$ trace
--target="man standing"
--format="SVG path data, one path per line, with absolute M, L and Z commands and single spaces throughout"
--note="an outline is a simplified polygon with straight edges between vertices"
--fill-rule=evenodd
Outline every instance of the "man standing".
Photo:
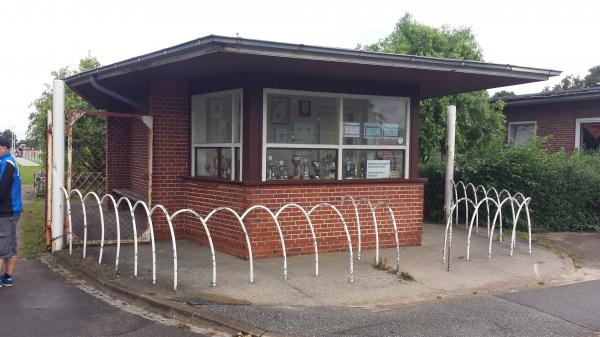
M 12 277 L 17 258 L 17 245 L 16 228 L 22 208 L 21 191 L 21 179 L 19 170 L 16 160 L 11 156 L 10 152 L 11 142 L 7 138 L 0 136 L 0 274 L 6 265 L 5 273 L 0 276 L 0 286 L 9 287 L 13 285 L 13 279 Z

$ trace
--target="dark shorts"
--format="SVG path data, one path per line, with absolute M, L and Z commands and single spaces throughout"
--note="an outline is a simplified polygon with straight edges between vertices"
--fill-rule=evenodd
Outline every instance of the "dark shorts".
M 13 216 L 11 217 L 0 217 L 0 259 L 10 258 L 17 255 L 17 244 L 16 227 L 20 216 Z

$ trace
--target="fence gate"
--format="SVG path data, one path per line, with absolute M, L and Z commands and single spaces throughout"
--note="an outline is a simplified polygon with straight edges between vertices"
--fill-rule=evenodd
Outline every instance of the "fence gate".
M 134 223 L 128 204 L 124 202 L 115 210 L 110 199 L 104 196 L 109 194 L 128 197 L 133 205 L 138 199 L 151 205 L 152 181 L 152 157 L 153 117 L 139 114 L 93 111 L 70 110 L 67 117 L 67 159 L 66 188 L 70 193 L 73 238 L 75 243 L 83 242 L 84 227 L 87 222 L 87 244 L 100 244 L 101 235 L 100 218 L 103 217 L 105 230 L 104 237 L 104 244 L 116 243 L 117 235 L 116 212 L 118 212 L 121 242 L 126 243 L 134 241 L 133 226 L 135 222 L 138 241 L 148 241 L 149 236 L 147 218 L 142 207 L 137 207 L 134 211 Z M 133 125 L 138 128 L 146 128 L 146 134 L 142 136 L 130 133 L 122 135 L 132 137 L 128 151 L 135 151 L 137 155 L 135 159 L 139 161 L 146 158 L 147 176 L 147 192 L 142 195 L 130 192 L 127 185 L 118 189 L 107 190 L 108 185 L 107 174 L 107 132 L 108 118 L 122 120 L 128 125 Z M 117 151 L 109 147 L 109 151 Z

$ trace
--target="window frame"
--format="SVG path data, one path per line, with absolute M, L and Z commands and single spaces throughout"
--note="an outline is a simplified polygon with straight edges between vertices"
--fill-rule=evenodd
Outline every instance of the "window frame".
M 232 162 L 231 173 L 231 181 L 243 181 L 243 132 L 244 110 L 244 95 L 242 87 L 234 89 L 225 90 L 193 95 L 191 96 L 190 109 L 191 115 L 190 122 L 190 126 L 191 172 L 191 177 L 214 179 L 215 177 L 200 175 L 196 175 L 196 148 L 229 148 L 231 151 Z M 213 97 L 226 95 L 224 94 L 231 94 L 232 105 L 231 142 L 227 143 L 194 143 L 195 133 L 194 127 L 196 123 L 196 119 L 194 111 L 194 99 L 207 99 Z M 235 126 L 233 122 L 235 101 L 236 94 L 240 94 L 240 108 L 239 137 L 238 142 L 235 142 Z M 239 154 L 239 179 L 237 179 L 238 173 L 236 170 L 235 159 L 236 148 Z M 223 178 L 217 178 L 226 181 L 229 179 Z
M 514 139 L 514 131 L 512 137 L 511 134 L 511 127 L 514 126 L 522 125 L 527 124 L 533 124 L 534 126 L 534 130 L 533 137 L 537 137 L 537 132 L 538 128 L 537 125 L 537 121 L 533 120 L 535 121 L 516 121 L 508 122 L 507 139 L 509 144 L 517 146 L 524 145 L 522 144 L 514 144 L 513 137 Z
M 576 118 L 576 122 L 575 143 L 575 149 L 579 151 L 581 150 L 581 128 L 582 124 L 591 123 L 600 123 L 600 117 L 591 117 L 587 118 Z
M 404 166 L 403 179 L 408 179 L 409 176 L 411 123 L 410 108 L 411 101 L 410 97 L 354 94 L 329 92 L 267 88 L 263 88 L 262 127 L 262 138 L 261 181 L 266 182 L 267 149 L 271 148 L 298 149 L 328 149 L 337 151 L 337 168 L 336 180 L 340 181 L 343 180 L 343 150 L 404 150 Z M 333 98 L 338 99 L 338 144 L 300 144 L 278 143 L 267 143 L 268 116 L 267 112 L 268 106 L 268 95 L 301 95 L 319 97 Z M 343 144 L 343 135 L 344 99 L 382 99 L 398 101 L 406 104 L 406 132 L 404 145 L 347 145 Z M 363 181 L 369 179 L 356 179 L 356 181 Z M 395 179 L 393 178 L 383 178 L 386 179 Z

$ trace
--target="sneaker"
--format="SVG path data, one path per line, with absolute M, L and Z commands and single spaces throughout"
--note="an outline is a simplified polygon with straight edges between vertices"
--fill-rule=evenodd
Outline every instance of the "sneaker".
M 0 277 L 0 284 L 5 287 L 9 287 L 13 286 L 13 280 L 11 275 L 5 274 Z

